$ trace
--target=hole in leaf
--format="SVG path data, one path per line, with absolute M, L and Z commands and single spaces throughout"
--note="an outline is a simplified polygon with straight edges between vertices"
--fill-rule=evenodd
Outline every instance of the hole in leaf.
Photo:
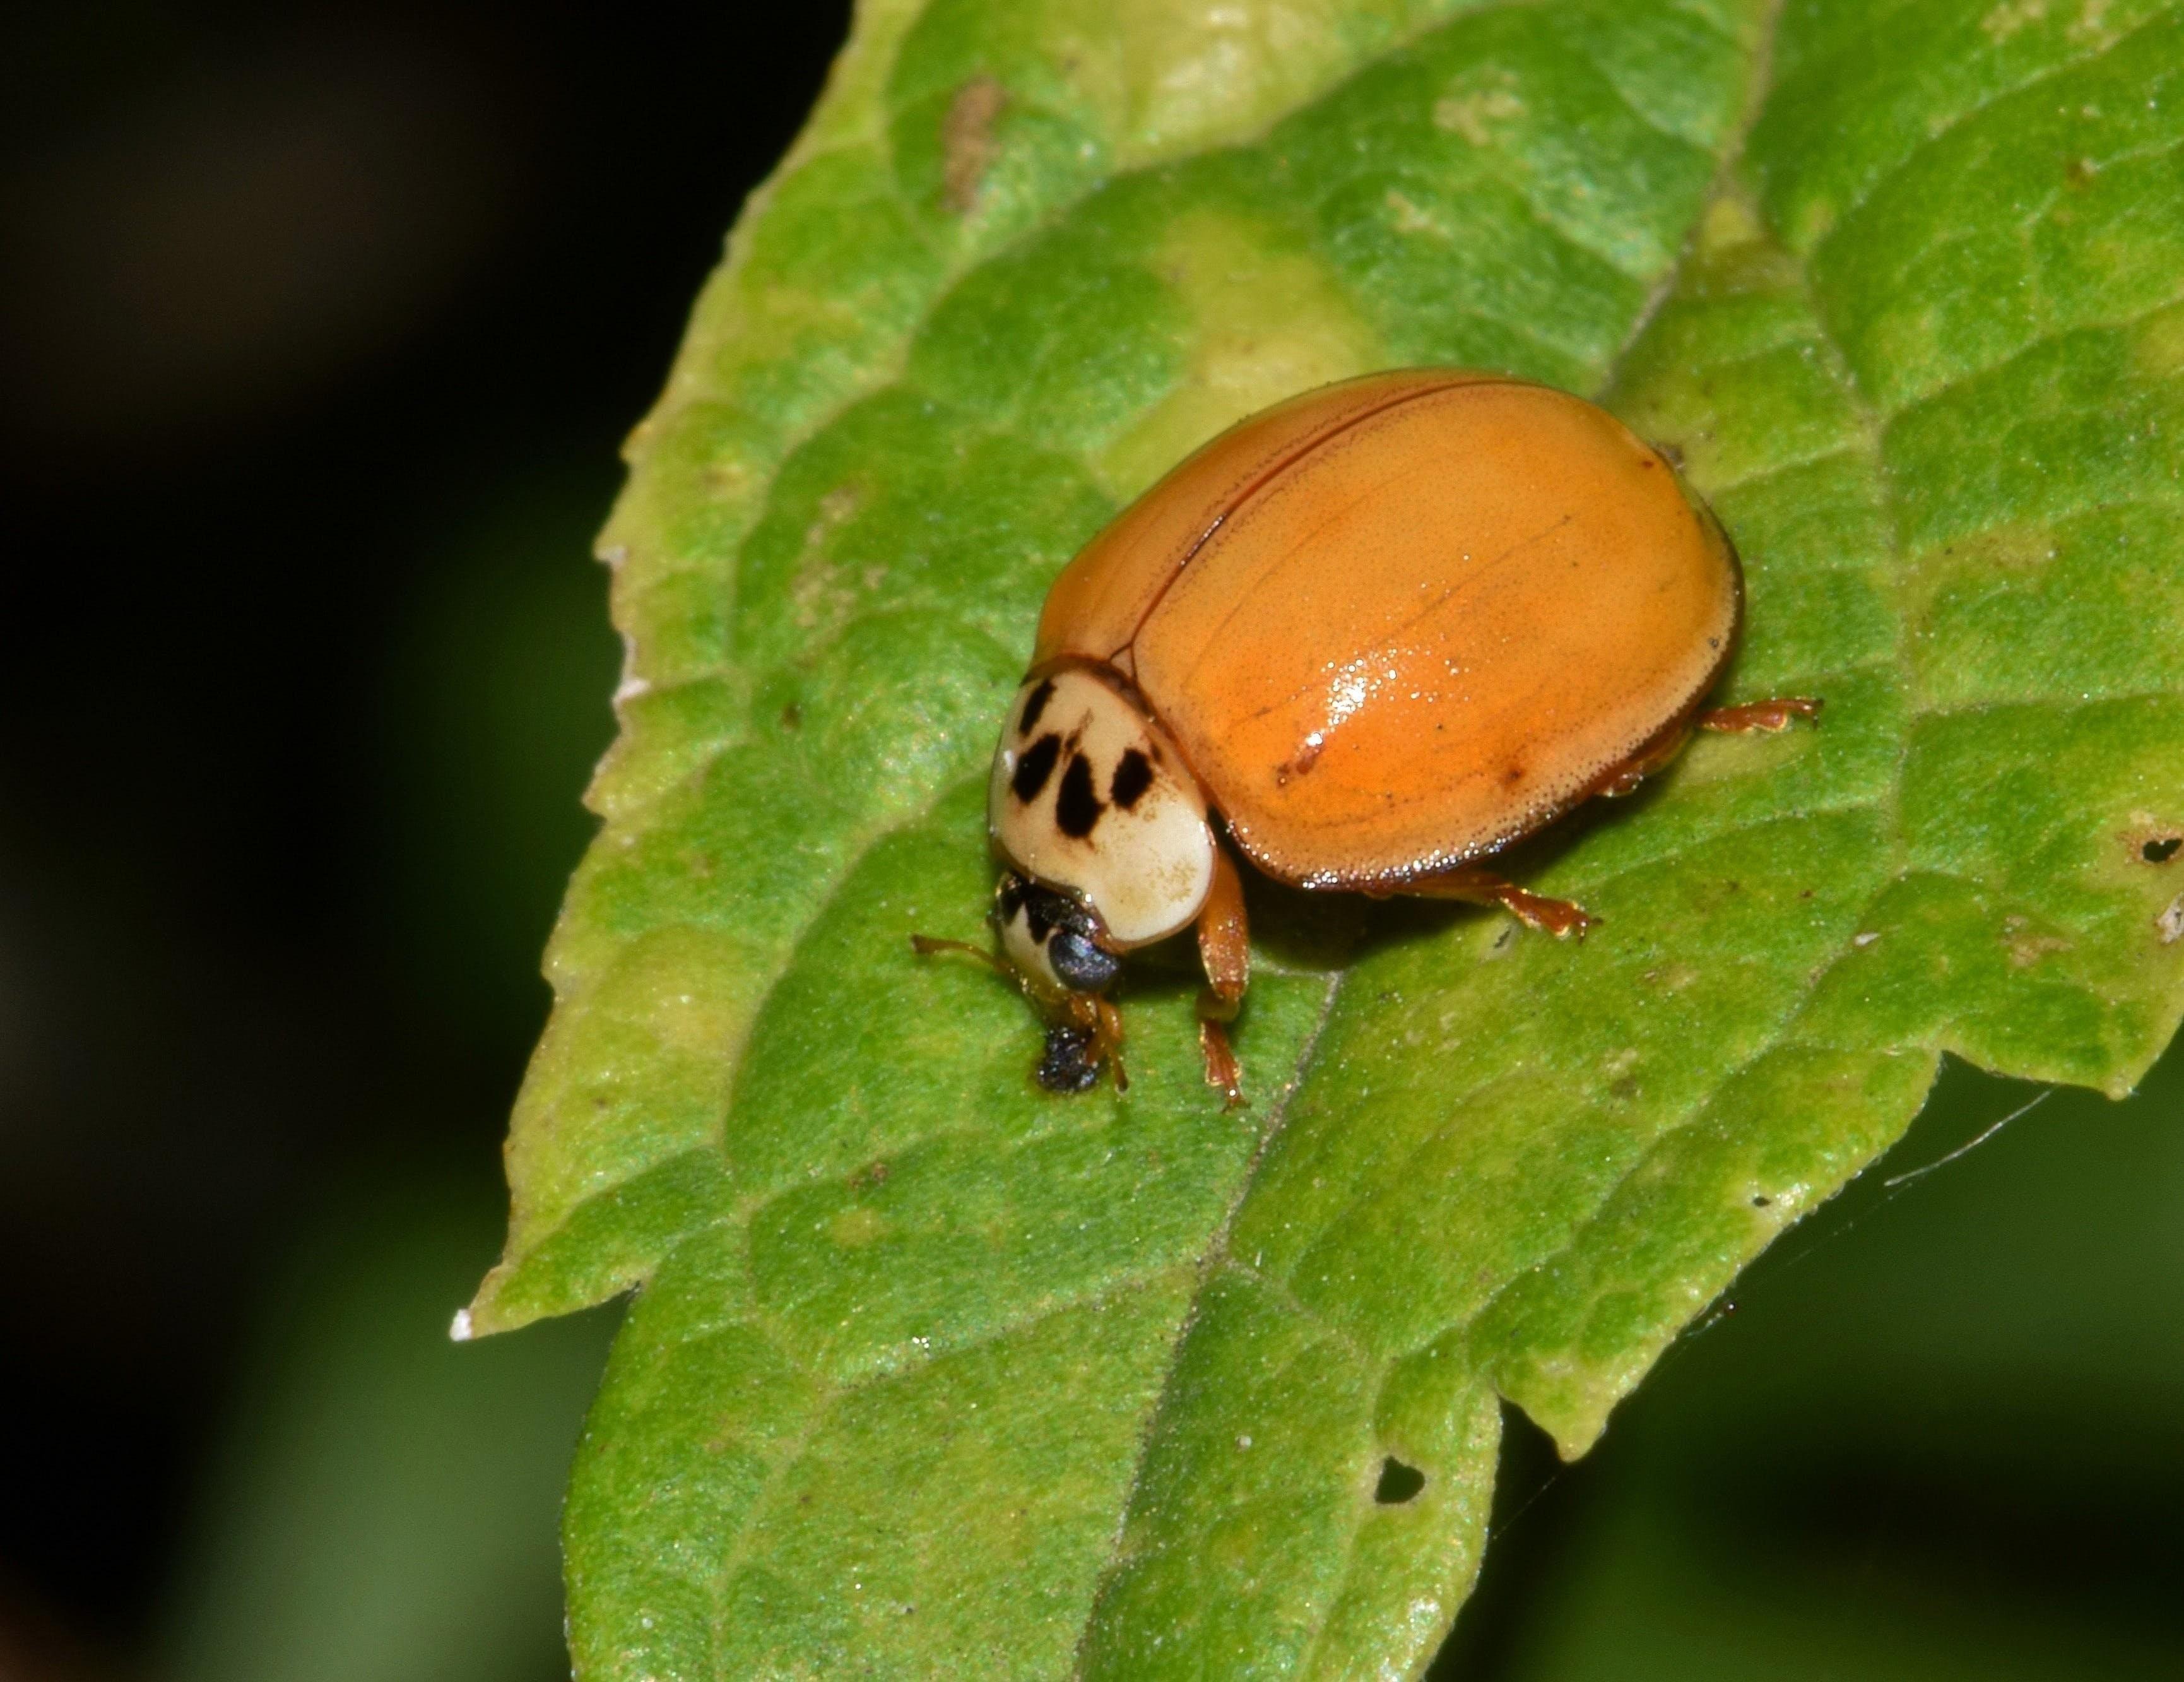
M 2147 839 L 2140 849 L 2141 858 L 2152 865 L 2167 863 L 2184 845 L 2184 836 L 2173 835 Z
M 1427 1479 L 1423 1472 L 1390 1456 L 1384 1460 L 1374 1493 L 1375 1502 L 1383 1505 L 1401 1505 L 1413 1500 L 1424 1489 Z

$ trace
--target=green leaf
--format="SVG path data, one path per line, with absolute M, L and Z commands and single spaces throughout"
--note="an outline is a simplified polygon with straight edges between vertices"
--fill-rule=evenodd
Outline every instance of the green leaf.
M 2158 844 L 2184 828 L 2184 16 L 2121 0 L 1626 3 L 1157 5 L 1128 0 L 869 3 L 805 136 L 747 211 L 698 315 L 604 543 L 630 654 L 618 741 L 591 794 L 607 823 L 576 880 L 548 961 L 559 1000 L 515 1119 L 510 1244 L 469 1315 L 493 1331 L 639 1286 L 581 1452 L 566 1519 L 572 1642 L 587 1677 L 1401 1675 L 1426 1663 L 1477 1568 L 1504 1397 L 1580 1453 L 1661 1351 L 1752 1256 L 1902 1133 L 1947 1052 L 2017 1075 L 2127 1091 L 2184 1010 L 2184 878 Z M 1259 969 L 1238 1041 L 1256 1104 L 1224 1115 L 1200 1083 L 1184 961 L 1130 989 L 1131 1091 L 1061 1100 L 1028 1083 L 1037 1031 L 1019 1000 L 975 966 L 912 960 L 908 933 L 972 933 L 991 883 L 980 821 L 985 763 L 1048 580 L 1110 513 L 1217 427 L 1295 389 L 1378 365 L 1488 365 L 1597 394 L 1681 456 L 1747 558 L 1752 611 L 1730 695 L 1825 694 L 1825 725 L 1765 741 L 1708 738 L 1641 798 L 1581 818 L 1517 858 L 1526 880 L 1605 916 L 1582 946 L 1524 937 L 1490 916 L 1251 889 Z

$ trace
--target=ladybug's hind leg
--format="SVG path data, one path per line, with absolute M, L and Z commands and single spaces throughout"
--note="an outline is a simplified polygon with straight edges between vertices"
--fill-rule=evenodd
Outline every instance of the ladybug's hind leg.
M 1228 854 L 1217 847 L 1212 884 L 1196 926 L 1200 952 L 1209 984 L 1197 1002 L 1206 1083 L 1223 1091 L 1228 1108 L 1241 1104 L 1240 1070 L 1228 1040 L 1227 1025 L 1236 1017 L 1249 980 L 1248 929 L 1240 880 Z
M 1788 727 L 1796 717 L 1816 721 L 1824 703 L 1818 698 L 1794 697 L 1769 699 L 1710 710 L 1701 714 L 1696 721 L 1699 729 L 1732 734 L 1776 733 Z
M 1559 938 L 1582 935 L 1601 920 L 1575 904 L 1532 893 L 1478 866 L 1467 866 L 1406 885 L 1401 891 L 1407 894 L 1501 906 L 1527 927 L 1548 933 Z
M 1785 697 L 1704 710 L 1672 724 L 1625 761 L 1607 770 L 1588 790 L 1591 794 L 1613 799 L 1633 794 L 1646 778 L 1666 766 L 1681 751 L 1694 730 L 1727 734 L 1773 734 L 1786 729 L 1797 718 L 1817 721 L 1823 703 L 1817 698 Z

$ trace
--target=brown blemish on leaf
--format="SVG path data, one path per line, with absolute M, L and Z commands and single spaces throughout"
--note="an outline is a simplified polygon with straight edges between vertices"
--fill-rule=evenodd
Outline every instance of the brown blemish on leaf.
M 947 209 L 958 215 L 968 213 L 975 205 L 978 190 L 996 153 L 993 126 L 1006 103 L 1006 92 L 994 78 L 981 75 L 964 83 L 958 90 L 943 121 L 943 201 Z
M 2132 862 L 2161 866 L 2175 860 L 2184 849 L 2184 829 L 2172 822 L 2165 822 L 2148 813 L 2136 812 L 2131 815 L 2131 827 L 2120 834 L 2118 839 Z
M 2163 945 L 2173 944 L 2184 937 L 2184 894 L 2180 894 L 2154 919 L 2156 931 Z
M 2074 943 L 2065 937 L 2033 933 L 2025 916 L 2013 914 L 2003 918 L 2003 936 L 2012 968 L 2026 969 L 2049 954 L 2071 950 Z

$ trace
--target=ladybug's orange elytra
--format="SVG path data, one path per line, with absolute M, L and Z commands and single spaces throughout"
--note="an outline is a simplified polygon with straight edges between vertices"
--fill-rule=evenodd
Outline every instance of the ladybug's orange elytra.
M 989 791 L 989 832 L 1006 869 L 994 913 L 1007 964 L 1055 1019 L 1039 1078 L 1056 1089 L 1084 1087 L 1119 1054 L 1119 1018 L 1105 996 L 1125 952 L 1195 925 L 1210 984 L 1200 1006 L 1208 1080 L 1237 1098 L 1240 1078 L 1224 1033 L 1245 989 L 1247 944 L 1240 883 L 1210 819 L 1217 813 L 1235 849 L 1264 873 L 1298 888 L 1425 894 L 1499 902 L 1532 926 L 1580 934 L 1591 918 L 1488 875 L 1479 862 L 1594 795 L 1624 793 L 1674 755 L 1694 727 L 1776 728 L 1819 705 L 1801 699 L 1702 716 L 1741 627 L 1741 570 L 1722 529 L 1658 453 L 1597 406 L 1539 384 L 1457 369 L 1373 374 L 1303 394 L 1239 424 L 1194 454 L 1096 536 L 1055 581 L 1040 621 L 1033 663 L 1005 723 Z

